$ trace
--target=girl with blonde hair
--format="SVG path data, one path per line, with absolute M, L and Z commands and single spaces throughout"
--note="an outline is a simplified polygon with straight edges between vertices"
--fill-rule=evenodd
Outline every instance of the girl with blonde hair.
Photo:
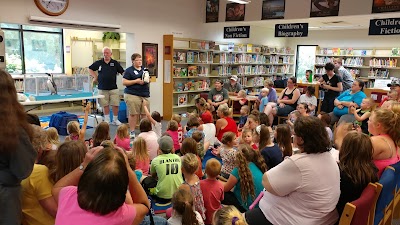
M 263 189 L 262 182 L 262 178 L 263 174 L 267 171 L 267 168 L 264 159 L 258 151 L 254 151 L 250 145 L 246 144 L 241 144 L 236 154 L 236 163 L 237 167 L 234 168 L 231 173 L 228 180 L 224 186 L 225 196 L 222 204 L 229 205 L 233 205 L 237 208 L 242 212 L 249 210 L 249 207 L 253 202 L 258 195 Z M 229 191 L 234 188 L 233 193 Z
M 150 160 L 149 153 L 148 153 L 146 141 L 141 137 L 136 137 L 133 143 L 132 151 L 133 153 L 133 157 L 136 165 L 134 170 L 141 170 L 146 177 L 149 173 L 150 164 Z
M 126 124 L 122 124 L 118 126 L 116 135 L 114 139 L 114 142 L 117 146 L 122 148 L 127 151 L 130 151 L 130 140 L 129 129 L 127 125 Z
M 53 127 L 49 127 L 46 131 L 48 138 L 48 140 L 51 145 L 51 149 L 53 150 L 57 150 L 57 149 L 60 144 L 59 135 L 57 129 Z
M 86 104 L 85 109 L 84 121 L 81 129 L 78 121 L 70 121 L 67 125 L 67 131 L 69 135 L 65 138 L 66 141 L 75 140 L 79 140 L 84 141 L 87 125 L 89 110 L 90 111 L 90 103 Z
M 242 214 L 233 206 L 226 206 L 222 208 L 215 212 L 212 225 L 246 225 L 248 224 Z

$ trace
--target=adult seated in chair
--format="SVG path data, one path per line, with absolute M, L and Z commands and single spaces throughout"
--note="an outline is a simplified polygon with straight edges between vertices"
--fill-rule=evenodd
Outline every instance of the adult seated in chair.
M 232 95 L 237 96 L 239 91 L 243 89 L 240 83 L 237 82 L 238 78 L 236 75 L 232 75 L 230 78 L 230 82 L 228 83 L 229 82 L 224 83 L 223 88 L 225 88 L 228 92 L 229 95 Z
M 356 108 L 360 107 L 361 105 L 362 100 L 367 97 L 363 91 L 364 86 L 364 82 L 360 80 L 357 80 L 353 82 L 351 89 L 344 92 L 334 100 L 334 103 L 335 107 L 333 111 L 334 112 L 329 113 L 329 114 L 331 118 L 331 124 L 333 124 L 338 121 L 338 125 L 339 124 L 344 121 L 347 122 L 354 122 L 355 118 L 354 119 L 354 115 L 349 113 L 349 109 L 352 105 Z
M 228 92 L 222 85 L 222 81 L 220 80 L 215 80 L 214 85 L 215 87 L 209 91 L 208 96 L 208 102 L 212 108 L 211 112 L 212 111 L 213 111 L 221 105 L 221 104 L 228 103 L 229 97 Z
M 287 81 L 287 87 L 281 92 L 279 97 L 277 101 L 278 105 L 276 105 L 268 104 L 264 110 L 264 111 L 268 116 L 270 120 L 270 124 L 273 124 L 273 120 L 274 116 L 281 116 L 285 117 L 289 115 L 289 113 L 295 110 L 297 106 L 297 102 L 300 96 L 300 91 L 295 87 L 296 83 L 296 78 L 294 77 L 290 77 Z
M 236 134 L 237 137 L 237 127 L 236 123 L 232 117 L 231 118 L 231 113 L 229 107 L 228 108 L 227 104 L 224 104 L 219 106 L 217 111 L 217 115 L 220 119 L 219 118 L 216 122 L 216 136 L 219 141 L 223 140 L 222 139 L 223 134 L 227 132 L 232 132 Z

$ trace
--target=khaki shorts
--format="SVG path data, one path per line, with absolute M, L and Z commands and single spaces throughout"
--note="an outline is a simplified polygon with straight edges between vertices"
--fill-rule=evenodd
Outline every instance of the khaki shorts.
M 100 98 L 99 101 L 100 106 L 102 107 L 111 105 L 112 106 L 119 106 L 120 100 L 119 94 L 119 90 L 118 89 L 115 89 L 111 90 L 99 90 L 99 94 L 105 96 L 104 98 Z
M 142 104 L 142 100 L 146 100 L 149 101 L 148 98 L 134 95 L 124 93 L 124 99 L 127 105 L 128 110 L 130 115 L 134 115 L 145 114 Z M 148 109 L 150 112 L 150 109 L 148 105 Z

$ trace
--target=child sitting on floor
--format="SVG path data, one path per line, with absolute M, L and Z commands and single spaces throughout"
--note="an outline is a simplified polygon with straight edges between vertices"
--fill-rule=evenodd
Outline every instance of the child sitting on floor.
M 152 125 L 152 130 L 156 133 L 158 140 L 161 136 L 162 127 L 161 120 L 161 116 L 159 112 L 155 111 L 154 111 L 150 114 L 149 110 L 148 109 L 149 103 L 147 100 L 143 100 L 143 106 L 146 116 L 151 123 Z
M 220 173 L 221 169 L 221 164 L 218 160 L 214 159 L 209 159 L 206 164 L 205 172 L 207 175 L 207 179 L 201 180 L 200 185 L 203 195 L 204 206 L 206 210 L 206 217 L 205 221 L 204 221 L 206 225 L 212 224 L 212 218 L 215 212 L 216 211 L 221 208 L 221 202 L 224 198 L 224 186 L 221 182 L 216 179 Z
M 245 124 L 246 124 L 250 109 L 249 106 L 245 105 L 241 107 L 240 111 L 240 115 L 238 127 L 238 131 L 241 132 Z
M 85 108 L 84 122 L 83 123 L 82 128 L 80 128 L 80 125 L 78 121 L 70 121 L 67 125 L 67 131 L 69 135 L 65 138 L 65 141 L 75 140 L 79 140 L 84 141 L 87 125 L 89 110 L 90 112 L 90 104 L 88 103 Z
M 200 214 L 195 210 L 194 209 L 193 204 L 194 206 L 194 200 L 190 192 L 189 192 L 185 190 L 179 190 L 174 193 L 172 200 L 173 208 L 173 210 L 172 217 L 168 219 L 168 224 L 171 225 L 181 225 L 185 224 L 196 225 L 204 225 L 203 219 L 202 218 Z
M 116 136 L 115 134 L 114 142 L 117 146 L 127 151 L 130 151 L 130 142 L 129 129 L 127 125 L 126 124 L 122 124 L 118 126 Z

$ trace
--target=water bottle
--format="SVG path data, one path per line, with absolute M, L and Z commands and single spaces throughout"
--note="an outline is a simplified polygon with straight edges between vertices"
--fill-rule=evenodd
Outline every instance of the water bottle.
M 93 88 L 93 96 L 97 96 L 98 94 L 98 90 L 97 86 Z

